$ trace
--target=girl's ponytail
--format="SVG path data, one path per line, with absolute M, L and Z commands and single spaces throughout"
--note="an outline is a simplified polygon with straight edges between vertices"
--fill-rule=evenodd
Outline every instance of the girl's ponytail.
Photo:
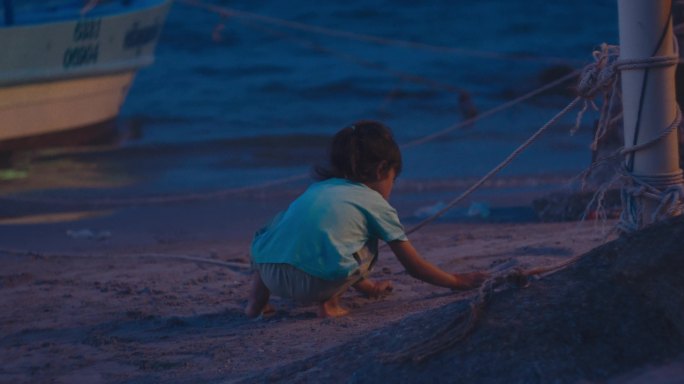
M 393 137 L 391 130 L 382 123 L 374 121 L 360 121 L 341 130 L 333 137 L 328 154 L 329 160 L 327 165 L 314 167 L 314 177 L 319 180 L 323 180 L 331 178 L 344 178 L 358 182 L 375 181 L 378 177 L 377 170 L 380 165 L 384 166 L 383 172 L 392 168 L 399 174 L 402 168 L 402 162 L 400 150 Z

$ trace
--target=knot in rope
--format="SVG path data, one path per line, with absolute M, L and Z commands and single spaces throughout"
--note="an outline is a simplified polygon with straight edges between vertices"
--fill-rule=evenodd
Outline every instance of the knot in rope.
M 619 47 L 603 43 L 600 50 L 593 51 L 594 62 L 584 67 L 581 74 L 579 83 L 577 87 L 577 91 L 579 96 L 584 99 L 590 100 L 594 99 L 599 91 L 608 92 L 613 87 L 618 71 L 615 65 L 619 56 Z
M 677 65 L 679 61 L 678 50 L 676 44 L 674 54 L 663 56 L 656 56 L 640 59 L 621 59 L 619 56 L 619 46 L 611 45 L 603 43 L 600 48 L 592 53 L 595 61 L 585 67 L 582 71 L 580 81 L 577 88 L 578 95 L 585 99 L 593 99 L 599 91 L 610 92 L 615 83 L 620 71 L 657 68 Z
M 660 203 L 653 214 L 653 220 L 659 219 L 662 217 L 669 217 L 674 216 L 680 213 L 684 207 L 684 185 L 678 184 L 669 187 L 662 192 Z
M 671 173 L 647 176 L 636 176 L 623 167 L 621 172 L 626 179 L 625 186 L 621 192 L 623 210 L 618 227 L 622 232 L 633 232 L 642 227 L 644 204 L 638 204 L 638 199 L 648 199 L 658 203 L 657 207 L 650 213 L 650 217 L 653 222 L 662 220 L 680 213 L 684 210 L 684 173 L 681 169 L 675 172 Z

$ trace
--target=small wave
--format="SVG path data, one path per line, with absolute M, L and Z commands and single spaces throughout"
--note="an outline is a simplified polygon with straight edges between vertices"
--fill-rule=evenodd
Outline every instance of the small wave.
M 388 95 L 387 87 L 378 83 L 378 78 L 364 78 L 350 77 L 323 83 L 319 85 L 306 88 L 297 91 L 302 97 L 313 100 L 318 100 L 322 98 L 338 98 L 342 95 L 350 95 L 377 98 L 382 98 Z M 377 86 L 372 85 L 375 82 Z

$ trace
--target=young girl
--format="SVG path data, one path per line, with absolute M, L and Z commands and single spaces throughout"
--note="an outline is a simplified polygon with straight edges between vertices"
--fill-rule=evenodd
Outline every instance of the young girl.
M 283 212 L 277 215 L 270 225 L 257 232 L 252 244 L 251 253 L 254 270 L 246 312 L 248 317 L 255 317 L 269 310 L 268 300 L 271 293 L 305 303 L 320 303 L 319 315 L 323 317 L 335 317 L 347 314 L 348 310 L 340 306 L 339 297 L 351 286 L 371 297 L 382 295 L 392 290 L 390 281 L 373 282 L 367 276 L 377 258 L 379 238 L 387 242 L 395 255 L 411 276 L 434 285 L 461 290 L 471 289 L 481 284 L 487 275 L 480 273 L 449 274 L 423 259 L 408 240 L 395 210 L 388 202 L 395 180 L 402 168 L 401 153 L 389 129 L 379 122 L 361 121 L 340 131 L 334 136 L 330 149 L 328 166 L 315 169 L 318 182 L 314 183 Z

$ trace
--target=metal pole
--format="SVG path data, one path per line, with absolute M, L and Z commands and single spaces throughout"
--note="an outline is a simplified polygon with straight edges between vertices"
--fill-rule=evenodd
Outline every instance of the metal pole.
M 622 83 L 623 114 L 625 148 L 632 147 L 649 141 L 658 136 L 675 121 L 676 113 L 675 74 L 676 66 L 628 70 L 623 70 L 621 75 Z M 656 56 L 671 56 L 675 53 L 671 18 L 672 0 L 618 0 L 618 10 L 621 60 L 644 59 Z M 626 169 L 637 177 L 645 180 L 658 189 L 665 188 L 672 185 L 658 185 L 658 180 L 672 179 L 672 175 L 680 175 L 677 133 L 676 129 L 663 139 L 652 145 L 636 152 L 626 155 Z M 638 202 L 642 210 L 642 224 L 646 225 L 652 222 L 651 214 L 658 207 L 658 202 L 650 199 L 642 198 Z

